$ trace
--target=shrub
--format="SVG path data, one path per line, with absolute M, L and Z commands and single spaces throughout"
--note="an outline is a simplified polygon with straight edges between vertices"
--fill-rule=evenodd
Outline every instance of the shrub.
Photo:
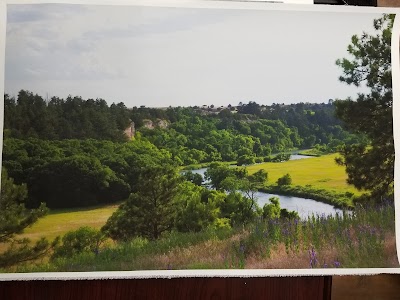
M 65 234 L 62 239 L 62 244 L 55 249 L 52 259 L 60 257 L 71 257 L 77 254 L 85 252 L 91 252 L 98 253 L 101 245 L 103 244 L 106 238 L 101 232 L 97 230 L 87 226 L 81 227 L 75 231 L 71 231 Z
M 256 157 L 255 159 L 255 163 L 262 163 L 263 162 L 263 158 L 261 157 Z
M 283 176 L 277 180 L 277 182 L 278 186 L 291 185 L 292 183 L 292 179 L 290 175 L 291 174 L 287 174 Z

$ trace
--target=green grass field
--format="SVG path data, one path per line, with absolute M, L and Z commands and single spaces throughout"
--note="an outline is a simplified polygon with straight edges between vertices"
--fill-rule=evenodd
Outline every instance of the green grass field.
M 69 231 L 78 229 L 79 227 L 88 226 L 99 229 L 104 225 L 113 212 L 117 209 L 118 205 L 114 204 L 107 206 L 99 206 L 88 208 L 80 208 L 60 210 L 54 210 L 44 217 L 39 219 L 32 227 L 26 229 L 24 233 L 21 237 L 26 237 L 34 241 L 38 240 L 42 237 L 45 237 L 51 240 L 58 236 L 62 236 Z
M 351 192 L 357 195 L 361 194 L 361 192 L 356 190 L 354 186 L 348 184 L 346 183 L 347 175 L 345 171 L 345 167 L 340 166 L 335 163 L 334 158 L 338 156 L 338 154 L 332 154 L 319 157 L 313 157 L 305 159 L 295 160 L 279 163 L 263 163 L 247 167 L 249 174 L 251 174 L 261 169 L 263 169 L 268 172 L 268 183 L 276 183 L 277 179 L 288 173 L 292 176 L 292 184 L 301 186 L 310 185 L 316 188 L 321 188 L 338 192 Z

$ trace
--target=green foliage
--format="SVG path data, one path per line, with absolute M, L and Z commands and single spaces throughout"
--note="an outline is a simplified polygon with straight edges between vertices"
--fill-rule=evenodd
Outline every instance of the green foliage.
M 62 240 L 62 244 L 56 247 L 53 254 L 51 258 L 54 259 L 60 257 L 72 257 L 75 255 L 85 252 L 90 252 L 98 254 L 101 246 L 104 242 L 106 238 L 103 233 L 95 229 L 85 226 L 87 227 L 81 227 L 77 230 L 73 231 L 70 231 L 63 236 Z
M 300 219 L 299 214 L 295 211 L 289 211 L 286 209 L 281 209 L 280 214 L 280 218 L 286 219 L 290 219 L 294 220 L 296 219 Z
M 57 240 L 51 244 L 43 238 L 41 239 L 32 246 L 28 239 L 18 239 L 16 235 L 22 233 L 24 229 L 30 226 L 47 213 L 47 209 L 43 203 L 39 208 L 34 210 L 30 210 L 26 209 L 24 204 L 27 194 L 27 190 L 25 185 L 15 185 L 13 179 L 8 177 L 6 170 L 3 167 L 2 172 L 0 202 L 0 245 L 4 244 L 8 245 L 5 251 L 0 253 L 0 268 L 8 267 L 22 262 L 39 258 L 46 254 L 50 249 L 56 245 Z
M 135 192 L 131 194 L 128 200 L 120 206 L 116 212 L 108 219 L 102 230 L 111 238 L 117 240 L 126 240 L 138 236 L 142 236 L 152 240 L 160 238 L 163 233 L 171 231 L 174 227 L 178 202 L 177 198 L 182 177 L 173 168 L 166 166 L 158 166 L 156 167 L 149 167 L 142 170 L 138 182 L 140 182 Z
M 281 210 L 280 206 L 279 199 L 278 197 L 272 197 L 269 199 L 270 203 L 271 204 L 265 204 L 263 208 L 263 217 L 266 219 L 276 219 L 280 218 L 281 214 Z
M 267 182 L 268 178 L 268 174 L 264 169 L 260 169 L 248 177 L 250 181 L 257 184 L 261 187 Z
M 176 219 L 175 224 L 177 230 L 181 232 L 198 232 L 210 226 L 215 227 L 223 227 L 223 220 L 219 219 L 220 213 L 220 207 L 225 198 L 225 194 L 221 192 L 207 190 L 206 188 L 200 187 L 188 182 L 180 185 L 180 189 Z
M 284 153 L 280 153 L 276 155 L 269 161 L 274 162 L 282 162 L 290 160 L 291 155 L 289 154 Z
M 135 110 L 136 117 L 141 116 L 145 119 L 150 119 L 154 121 L 162 115 L 170 124 L 168 128 L 158 128 L 151 130 L 138 126 L 144 137 L 162 149 L 167 149 L 184 165 L 217 161 L 238 161 L 238 165 L 251 164 L 273 153 L 286 151 L 295 148 L 310 148 L 316 144 L 325 145 L 339 142 L 340 145 L 351 143 L 352 138 L 357 140 L 356 135 L 351 135 L 342 129 L 340 121 L 334 116 L 334 107 L 330 104 L 318 104 L 301 103 L 292 105 L 274 104 L 270 106 L 261 105 L 262 110 L 258 113 L 249 115 L 245 112 L 254 110 L 246 110 L 247 104 L 243 104 L 238 114 L 208 114 L 204 115 L 204 111 L 197 108 L 169 108 L 167 112 L 146 108 L 139 108 Z M 277 161 L 288 159 L 278 156 Z M 250 106 L 260 106 L 253 101 Z M 132 117 L 136 124 L 141 125 L 136 120 Z
M 45 201 L 49 207 L 55 208 L 66 207 L 88 206 L 100 203 L 111 203 L 128 197 L 130 188 L 125 182 L 118 178 L 112 170 L 102 165 L 98 159 L 81 156 L 74 156 L 64 159 L 55 160 L 35 169 L 32 173 L 29 182 L 29 190 L 31 191 L 32 199 L 31 206 L 34 206 L 40 200 Z
M 281 255 L 285 258 L 285 254 L 280 253 L 280 244 L 285 246 L 286 254 L 292 258 L 296 257 L 297 264 L 303 268 L 334 268 L 381 267 L 388 267 L 392 265 L 390 256 L 385 249 L 388 235 L 394 236 L 395 225 L 394 220 L 394 208 L 390 203 L 377 206 L 367 207 L 357 206 L 353 214 L 346 213 L 342 216 L 338 214 L 334 216 L 314 215 L 305 220 L 300 220 L 296 217 L 290 218 L 283 217 L 281 212 L 281 218 L 264 219 L 253 223 L 247 228 L 248 234 L 242 236 L 239 241 L 232 242 L 225 259 L 227 268 L 244 268 L 249 259 L 254 267 L 254 258 L 262 262 L 269 262 L 271 252 L 275 251 L 275 255 Z M 287 267 L 280 258 L 276 264 L 271 266 L 271 268 Z
M 3 163 L 17 183 L 27 183 L 29 193 L 27 203 L 31 207 L 37 207 L 41 201 L 45 201 L 50 208 L 72 207 L 115 202 L 126 199 L 130 193 L 136 189 L 142 166 L 170 165 L 175 163 L 168 152 L 159 150 L 153 145 L 147 141 L 138 139 L 124 143 L 114 143 L 109 141 L 85 140 L 75 140 L 49 141 L 31 138 L 26 140 L 8 138 L 4 140 L 3 157 Z
M 199 186 L 201 186 L 203 182 L 203 178 L 202 175 L 195 173 L 194 173 L 190 171 L 185 171 L 183 174 L 184 179 L 191 182 Z
M 292 183 L 292 179 L 290 175 L 291 174 L 285 174 L 285 175 L 279 178 L 278 177 L 277 184 L 279 186 L 284 186 L 291 185 Z
M 268 174 L 265 170 L 260 170 L 249 176 L 246 168 L 233 168 L 219 163 L 215 163 L 210 165 L 206 172 L 206 176 L 211 182 L 212 186 L 218 190 L 222 190 L 228 193 L 223 204 L 221 206 L 221 213 L 222 217 L 230 219 L 232 226 L 249 223 L 262 213 L 261 212 L 257 204 L 256 192 L 262 187 L 264 186 L 268 178 Z
M 369 94 L 360 94 L 356 100 L 348 99 L 335 102 L 337 116 L 343 121 L 348 129 L 354 132 L 365 134 L 369 140 L 369 144 L 360 144 L 344 147 L 341 153 L 343 157 L 337 162 L 346 166 L 346 170 L 349 176 L 348 182 L 355 185 L 358 189 L 371 190 L 375 200 L 381 201 L 387 197 L 393 197 L 394 159 L 393 122 L 392 112 L 393 96 L 392 90 L 391 37 L 394 15 L 385 15 L 378 19 L 374 20 L 374 30 L 372 34 L 364 33 L 360 36 L 353 36 L 348 49 L 351 59 L 344 58 L 336 62 L 342 69 L 344 74 L 339 79 L 343 82 L 357 86 L 364 84 L 370 89 Z
M 250 165 L 255 163 L 255 157 L 250 155 L 242 155 L 238 158 L 237 163 L 238 166 L 246 165 Z
M 357 206 L 353 213 L 332 216 L 314 215 L 305 220 L 284 217 L 282 209 L 280 219 L 265 219 L 257 218 L 246 226 L 235 229 L 225 228 L 215 230 L 209 227 L 199 232 L 180 233 L 175 231 L 167 233 L 157 240 L 150 241 L 143 238 L 138 238 L 105 247 L 97 254 L 90 251 L 79 253 L 71 257 L 56 257 L 50 262 L 35 266 L 34 265 L 18 267 L 17 272 L 70 271 L 95 271 L 185 269 L 197 266 L 207 268 L 247 268 L 250 264 L 254 267 L 287 268 L 295 265 L 298 268 L 316 267 L 320 268 L 385 267 L 393 267 L 393 262 L 396 258 L 394 245 L 390 244 L 395 237 L 394 204 L 386 203 L 378 206 Z M 285 262 L 290 256 L 290 266 Z M 216 249 L 212 254 L 209 249 Z M 285 251 L 281 250 L 283 245 Z M 310 256 L 310 252 L 315 252 Z
M 205 173 L 205 178 L 211 182 L 213 188 L 217 189 L 218 190 L 228 189 L 230 188 L 226 188 L 226 179 L 230 177 L 234 179 L 238 179 L 237 178 L 241 179 L 245 177 L 245 169 L 240 170 L 242 169 L 232 168 L 230 167 L 225 164 L 219 163 L 212 163 L 207 169 Z M 225 187 L 223 186 L 224 179 L 225 181 Z
M 97 255 L 91 252 L 83 252 L 71 257 L 60 257 L 53 259 L 50 263 L 34 266 L 22 267 L 18 268 L 18 272 L 59 272 L 88 271 L 138 270 L 156 270 L 172 268 L 186 268 L 190 267 L 183 263 L 171 266 L 168 261 L 161 261 L 157 258 L 164 257 L 168 253 L 177 253 L 177 259 L 181 261 L 182 255 L 181 249 L 192 248 L 205 242 L 223 241 L 225 239 L 229 239 L 235 232 L 229 228 L 213 229 L 209 228 L 200 232 L 187 232 L 183 233 L 177 232 L 172 232 L 167 234 L 161 239 L 150 241 L 146 239 L 138 237 L 125 242 L 121 242 L 113 247 L 103 247 Z M 191 262 L 195 261 L 194 254 L 191 258 Z
M 226 197 L 224 203 L 221 204 L 221 216 L 230 220 L 231 226 L 242 226 L 247 224 L 254 220 L 260 213 L 258 206 L 254 199 L 247 198 L 241 192 L 235 191 L 237 192 L 230 192 Z
M 70 139 L 74 138 L 81 139 L 90 138 L 118 141 L 128 140 L 122 131 L 128 127 L 130 122 L 128 110 L 123 103 L 113 104 L 109 107 L 104 99 L 92 99 L 84 100 L 80 97 L 69 97 L 65 100 L 57 97 L 53 97 L 48 101 L 44 100 L 41 96 L 35 95 L 29 91 L 21 90 L 18 94 L 17 100 L 6 95 L 4 108 L 5 112 L 5 119 L 4 128 L 9 129 L 12 137 L 17 137 L 22 138 L 33 137 L 45 139 Z
M 322 188 L 318 188 L 311 186 L 285 185 L 280 186 L 278 185 L 268 185 L 263 188 L 260 191 L 274 194 L 294 196 L 311 199 L 325 203 L 330 204 L 336 207 L 341 208 L 348 209 L 353 207 L 358 198 L 353 193 L 347 192 L 336 192 L 327 190 Z M 363 198 L 366 196 L 360 196 Z

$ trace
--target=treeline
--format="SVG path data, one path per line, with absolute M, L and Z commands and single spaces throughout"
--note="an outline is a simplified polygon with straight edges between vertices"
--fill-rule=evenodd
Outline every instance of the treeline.
M 89 138 L 110 140 L 115 141 L 122 141 L 126 140 L 126 135 L 122 132 L 129 124 L 129 112 L 123 103 L 108 105 L 106 101 L 102 99 L 89 99 L 85 100 L 80 97 L 73 97 L 69 96 L 66 100 L 56 97 L 46 100 L 40 96 L 27 91 L 21 90 L 16 99 L 6 94 L 4 98 L 4 128 L 7 135 L 16 138 L 26 138 L 31 137 L 49 140 L 72 139 L 85 139 Z
M 315 148 L 324 153 L 335 152 L 338 147 L 355 143 L 364 140 L 362 136 L 351 134 L 343 129 L 340 122 L 334 116 L 334 106 L 330 104 L 301 104 L 262 106 L 251 102 L 241 106 L 238 113 L 227 108 L 215 113 L 210 113 L 206 110 L 199 108 L 175 108 L 172 114 L 170 109 L 163 111 L 142 107 L 135 110 L 135 123 L 142 123 L 146 120 L 156 120 L 163 117 L 170 124 L 167 129 L 161 127 L 151 128 L 145 126 L 139 127 L 139 132 L 156 146 L 167 150 L 184 165 L 217 161 L 237 161 L 239 165 L 271 160 L 271 154 L 297 149 Z M 260 109 L 254 112 L 245 108 L 256 106 Z
M 21 89 L 16 99 L 5 94 L 5 116 L 4 121 L 5 137 L 25 139 L 30 137 L 48 140 L 79 139 L 89 139 L 108 140 L 116 142 L 127 141 L 129 137 L 123 132 L 133 121 L 137 135 L 148 140 L 159 148 L 168 150 L 179 164 L 184 165 L 217 161 L 236 161 L 240 164 L 250 164 L 256 162 L 269 161 L 271 153 L 278 153 L 298 149 L 318 148 L 326 152 L 335 152 L 338 146 L 353 144 L 360 141 L 361 136 L 350 134 L 342 128 L 341 123 L 334 115 L 335 107 L 331 104 L 317 104 L 303 103 L 287 105 L 281 104 L 274 104 L 270 106 L 261 106 L 255 102 L 213 110 L 196 107 L 176 107 L 160 108 L 134 107 L 130 110 L 122 103 L 108 105 L 104 99 L 85 99 L 69 96 L 66 100 L 56 97 L 46 100 L 40 96 Z

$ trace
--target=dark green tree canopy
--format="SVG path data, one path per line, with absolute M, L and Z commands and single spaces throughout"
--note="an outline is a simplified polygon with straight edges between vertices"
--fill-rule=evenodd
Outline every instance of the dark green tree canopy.
M 360 94 L 356 100 L 348 99 L 335 102 L 337 116 L 344 121 L 346 128 L 354 132 L 365 134 L 369 138 L 369 143 L 348 146 L 343 148 L 342 152 L 343 158 L 336 161 L 346 166 L 348 176 L 348 182 L 360 189 L 370 190 L 377 200 L 393 195 L 394 163 L 393 118 L 392 106 L 393 102 L 391 64 L 391 37 L 394 15 L 386 15 L 374 21 L 374 33 L 364 33 L 360 36 L 353 36 L 351 43 L 348 48 L 350 59 L 345 58 L 337 60 L 336 64 L 342 68 L 344 74 L 338 80 L 357 86 L 364 84 L 371 90 L 368 94 Z

